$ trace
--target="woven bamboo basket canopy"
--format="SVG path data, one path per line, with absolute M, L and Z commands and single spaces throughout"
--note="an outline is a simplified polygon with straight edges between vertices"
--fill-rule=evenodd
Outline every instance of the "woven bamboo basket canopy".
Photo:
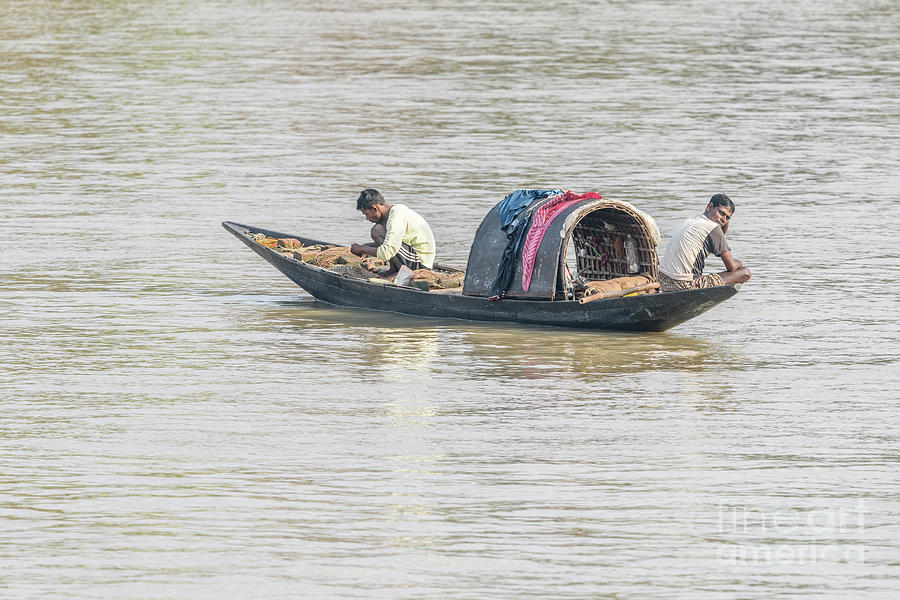
M 523 288 L 522 276 L 524 269 L 520 255 L 511 285 L 506 294 L 506 298 L 541 299 L 566 299 L 565 264 L 567 246 L 571 240 L 576 247 L 578 273 L 586 280 L 603 280 L 635 274 L 628 270 L 624 247 L 628 235 L 635 239 L 639 255 L 639 271 L 655 282 L 658 277 L 658 258 L 656 247 L 659 240 L 658 228 L 652 218 L 625 202 L 602 199 L 587 199 L 566 208 L 549 224 L 534 259 L 532 276 L 527 291 Z M 506 232 L 500 228 L 499 202 L 485 217 L 476 233 L 469 256 L 463 293 L 470 296 L 489 296 L 507 241 Z

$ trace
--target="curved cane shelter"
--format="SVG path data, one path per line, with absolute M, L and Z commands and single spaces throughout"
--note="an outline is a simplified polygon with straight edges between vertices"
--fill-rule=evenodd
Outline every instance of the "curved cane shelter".
M 658 256 L 655 248 L 659 240 L 659 231 L 653 219 L 626 202 L 602 199 L 598 194 L 575 195 L 566 191 L 570 199 L 563 208 L 554 214 L 550 222 L 542 224 L 543 230 L 537 250 L 527 254 L 527 247 L 519 248 L 512 281 L 506 291 L 505 298 L 545 300 L 570 300 L 587 283 L 641 275 L 651 282 L 658 281 Z M 498 273 L 498 268 L 509 239 L 501 224 L 498 203 L 485 217 L 476 233 L 469 256 L 462 295 L 488 297 Z M 631 243 L 628 238 L 633 239 L 637 250 L 638 269 L 630 269 L 625 248 Z M 537 200 L 527 208 L 532 211 L 540 211 L 539 205 L 555 201 L 553 197 Z M 569 249 L 574 250 L 575 270 L 566 261 Z M 535 223 L 531 222 L 525 236 L 531 236 Z

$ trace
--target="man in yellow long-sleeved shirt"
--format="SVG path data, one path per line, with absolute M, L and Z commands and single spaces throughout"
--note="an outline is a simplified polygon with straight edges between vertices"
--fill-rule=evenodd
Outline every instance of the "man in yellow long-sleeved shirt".
M 435 243 L 433 233 L 425 220 L 416 212 L 404 205 L 387 203 L 379 191 L 372 189 L 366 189 L 361 192 L 357 200 L 357 209 L 361 211 L 367 220 L 375 224 L 371 229 L 371 236 L 376 245 L 364 244 L 351 244 L 351 252 L 358 255 L 375 256 L 390 263 L 391 270 L 384 275 L 392 275 L 404 265 L 414 270 L 433 267 L 435 252 Z

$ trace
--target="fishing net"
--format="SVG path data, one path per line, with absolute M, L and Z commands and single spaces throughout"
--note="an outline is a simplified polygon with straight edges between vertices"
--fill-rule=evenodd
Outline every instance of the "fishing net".
M 349 247 L 340 246 L 327 248 L 317 253 L 308 263 L 328 269 L 332 269 L 336 264 L 350 264 L 360 262 L 360 258 L 352 254 Z
M 378 274 L 367 269 L 360 264 L 337 264 L 332 267 L 331 270 L 344 275 L 356 278 L 365 279 L 378 278 Z
M 247 235 L 256 242 L 267 247 L 275 249 L 283 255 L 351 277 L 367 280 L 381 278 L 389 267 L 388 263 L 376 257 L 360 257 L 353 254 L 348 246 L 330 246 L 319 244 L 305 246 L 294 238 L 274 238 L 261 233 L 248 233 Z M 437 271 L 423 268 L 413 272 L 412 281 L 427 282 L 429 289 L 461 287 L 464 272 L 446 271 Z M 393 281 L 396 276 L 391 276 L 387 281 Z

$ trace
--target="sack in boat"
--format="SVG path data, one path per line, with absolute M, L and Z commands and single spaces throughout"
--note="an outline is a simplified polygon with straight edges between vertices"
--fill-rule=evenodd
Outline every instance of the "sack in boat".
M 429 283 L 433 283 L 437 281 L 439 274 L 427 268 L 417 269 L 418 270 L 413 271 L 413 278 L 419 280 L 425 280 L 429 282 Z
M 274 238 L 269 237 L 262 233 L 254 233 L 256 234 L 247 233 L 248 237 L 249 237 L 258 243 L 264 246 L 269 248 L 273 248 L 278 246 L 278 240 Z
M 464 273 L 442 275 L 438 277 L 436 283 L 438 287 L 443 289 L 460 287 L 462 284 L 462 280 L 464 277 Z
M 318 255 L 318 251 L 304 248 L 302 249 L 293 251 L 293 257 L 298 260 L 309 263 Z
M 362 258 L 362 266 L 367 269 L 373 271 L 378 270 L 387 266 L 386 262 L 376 257 L 370 257 Z
M 414 280 L 428 281 L 430 289 L 442 289 L 458 287 L 462 286 L 462 280 L 464 277 L 464 273 L 442 274 L 426 268 L 413 271 Z
M 650 283 L 650 278 L 640 275 L 635 276 L 621 277 L 607 280 L 587 282 L 584 296 L 588 297 L 598 293 L 606 293 L 617 292 Z
M 624 290 L 643 285 L 651 282 L 651 279 L 642 275 L 638 275 L 634 276 L 629 276 L 616 278 L 616 280 L 623 290 Z
M 361 257 L 355 255 L 351 254 L 342 254 L 336 257 L 334 261 L 335 266 L 340 265 L 361 265 L 363 261 Z

